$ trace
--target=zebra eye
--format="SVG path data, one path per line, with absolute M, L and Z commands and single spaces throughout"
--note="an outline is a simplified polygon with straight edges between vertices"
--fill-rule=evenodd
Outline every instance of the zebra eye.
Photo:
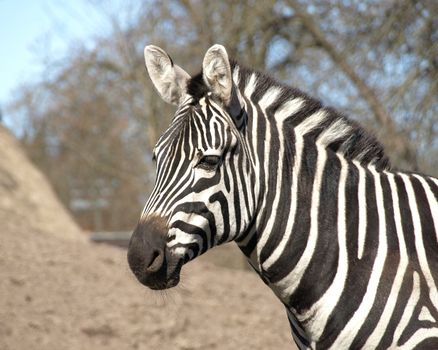
M 200 168 L 207 170 L 213 170 L 219 165 L 221 158 L 220 156 L 214 155 L 205 155 L 204 157 L 203 155 L 196 166 L 199 168 Z

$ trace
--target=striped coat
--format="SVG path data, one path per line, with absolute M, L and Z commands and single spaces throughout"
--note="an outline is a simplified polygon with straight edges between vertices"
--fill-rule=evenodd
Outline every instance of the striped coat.
M 168 288 L 178 284 L 181 266 L 216 245 L 235 240 L 256 271 L 286 307 L 294 338 L 300 348 L 335 349 L 438 348 L 438 180 L 428 176 L 391 171 L 389 161 L 380 143 L 359 125 L 298 90 L 282 85 L 265 75 L 243 67 L 229 59 L 223 46 L 215 45 L 206 52 L 201 73 L 192 77 L 175 64 L 165 52 L 154 46 L 145 47 L 145 57 L 149 75 L 163 99 L 179 107 L 169 127 L 158 141 L 154 151 L 158 171 L 155 186 L 132 238 L 128 254 L 129 263 L 140 282 L 154 289 Z

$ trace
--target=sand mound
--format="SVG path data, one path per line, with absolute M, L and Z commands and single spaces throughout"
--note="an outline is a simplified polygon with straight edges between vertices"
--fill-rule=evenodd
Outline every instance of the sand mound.
M 128 269 L 125 251 L 106 246 L 96 246 L 79 239 L 78 229 L 56 199 L 44 178 L 27 160 L 12 137 L 0 127 L 0 350 L 37 349 L 205 349 L 293 349 L 286 316 L 282 306 L 264 284 L 251 272 L 220 268 L 202 260 L 192 262 L 183 269 L 182 286 L 163 293 L 152 292 L 139 284 Z
M 4 127 L 0 126 L 0 235 L 5 228 L 18 225 L 34 232 L 44 232 L 56 236 L 75 240 L 84 239 L 78 227 L 59 202 L 49 184 L 42 174 L 28 159 L 21 148 L 18 142 Z

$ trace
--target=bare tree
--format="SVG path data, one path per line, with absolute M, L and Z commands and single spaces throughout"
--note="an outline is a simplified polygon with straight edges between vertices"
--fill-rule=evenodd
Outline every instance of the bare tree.
M 163 47 L 192 75 L 199 69 L 205 50 L 214 43 L 223 43 L 234 58 L 253 68 L 269 71 L 271 75 L 320 98 L 373 129 L 386 145 L 395 166 L 438 174 L 438 29 L 436 1 L 386 1 L 346 2 L 337 0 L 225 1 L 175 0 L 164 2 L 155 0 L 137 6 L 126 3 L 129 20 L 117 13 L 106 13 L 113 29 L 97 37 L 93 48 L 73 46 L 65 60 L 47 60 L 47 73 L 39 83 L 21 87 L 19 96 L 9 104 L 8 112 L 23 117 L 23 142 L 32 158 L 48 175 L 59 196 L 86 229 L 122 229 L 130 227 L 136 220 L 154 175 L 149 152 L 170 120 L 173 110 L 158 99 L 145 71 L 142 52 L 145 44 L 152 43 Z M 93 5 L 102 8 L 106 4 L 98 1 Z

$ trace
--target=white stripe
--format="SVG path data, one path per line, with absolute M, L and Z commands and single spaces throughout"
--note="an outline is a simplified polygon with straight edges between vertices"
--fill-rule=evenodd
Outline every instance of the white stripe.
M 281 88 L 277 87 L 271 87 L 265 92 L 263 96 L 259 101 L 258 103 L 262 110 L 265 112 L 268 107 L 274 103 L 277 99 L 281 92 Z M 268 120 L 266 113 L 263 114 L 265 115 L 267 120 Z
M 163 177 L 163 176 L 171 174 L 163 174 L 164 168 L 167 164 L 162 164 L 161 167 L 162 170 L 160 174 L 157 173 L 157 177 L 155 183 L 154 189 L 147 202 L 144 209 L 143 214 L 149 214 L 152 210 L 158 200 L 161 193 L 168 191 L 170 187 L 174 187 L 173 191 L 166 197 L 171 197 L 172 192 L 176 190 L 182 182 L 186 181 L 189 176 L 191 169 L 186 169 L 185 173 L 181 176 L 179 173 L 183 163 L 183 158 L 182 156 L 174 173 L 173 173 L 170 181 Z M 167 163 L 168 162 L 176 161 L 176 159 L 167 159 Z M 154 208 L 153 212 L 158 212 L 159 208 Z M 177 180 L 178 173 L 180 177 Z M 175 181 L 178 181 L 175 185 Z M 161 207 L 163 204 L 161 202 Z
M 228 218 L 226 218 L 230 224 L 230 234 L 228 238 L 228 241 L 235 239 L 235 235 L 240 232 L 234 232 L 233 236 L 233 226 L 237 225 L 236 211 L 235 206 L 234 193 L 238 191 L 238 186 L 232 179 L 231 173 L 229 178 L 231 178 L 229 182 L 230 190 L 229 192 L 223 190 L 223 193 L 226 197 L 226 201 L 228 204 Z M 237 169 L 236 163 L 229 165 Z M 243 218 L 244 213 L 241 209 L 241 221 Z M 227 154 L 228 161 L 230 161 L 231 155 Z M 228 169 L 222 169 L 223 173 L 228 172 Z M 236 205 L 240 204 L 241 206 L 245 205 L 239 201 Z M 222 212 L 220 210 L 218 216 L 222 216 Z M 223 179 L 224 175 L 222 174 L 221 178 Z M 236 177 L 239 178 L 239 176 Z M 239 226 L 242 227 L 244 226 Z
M 348 164 L 342 156 L 338 155 L 341 165 L 341 169 L 338 187 L 338 203 L 337 226 L 337 236 L 339 248 L 338 257 L 338 264 L 335 277 L 332 283 L 321 298 L 315 303 L 300 317 L 300 321 L 305 321 L 307 331 L 312 335 L 312 340 L 317 342 L 321 336 L 326 326 L 328 319 L 336 306 L 344 289 L 348 268 L 348 258 L 346 240 L 346 235 L 347 231 L 346 224 L 346 182 L 348 174 Z
M 282 239 L 268 258 L 263 264 L 263 268 L 266 270 L 270 268 L 275 261 L 277 261 L 283 252 L 292 232 L 292 225 L 294 221 L 297 202 L 297 195 L 296 197 L 298 178 L 300 168 L 303 142 L 302 136 L 297 136 L 295 142 L 295 157 L 292 176 L 292 184 L 290 193 L 291 203 L 290 213 L 288 217 L 284 234 Z M 286 102 L 276 113 L 275 117 L 277 121 L 277 126 L 279 130 L 280 140 L 280 144 L 283 144 L 284 140 L 283 124 L 286 119 L 294 114 L 302 108 L 304 101 L 301 99 L 295 99 Z
M 379 321 L 373 332 L 369 337 L 363 348 L 370 348 L 377 347 L 386 330 L 388 324 L 396 306 L 397 299 L 401 288 L 408 263 L 408 256 L 403 231 L 401 213 L 400 215 L 399 199 L 396 185 L 393 174 L 387 173 L 388 180 L 391 190 L 395 224 L 398 241 L 399 243 L 400 259 L 397 270 L 389 296 L 382 314 L 380 317 Z
M 253 185 L 251 181 L 251 176 L 249 175 L 252 170 L 252 166 L 246 162 L 243 162 L 243 168 L 242 172 L 245 176 L 240 177 L 240 176 L 236 177 L 239 179 L 239 188 L 243 188 L 243 184 L 245 184 L 246 190 L 246 197 L 248 202 L 248 205 L 243 211 L 245 214 L 247 222 L 250 222 L 252 213 L 254 213 L 256 209 L 256 199 L 254 195 L 254 190 Z M 237 168 L 239 165 L 237 159 L 234 159 L 234 166 Z M 245 203 L 245 200 L 242 198 L 241 203 Z M 242 190 L 242 197 L 244 197 L 245 195 Z M 250 154 L 248 150 L 246 150 L 246 154 Z M 241 227 L 248 227 L 246 225 Z
M 284 300 L 294 292 L 298 286 L 313 256 L 318 236 L 318 216 L 320 201 L 320 195 L 324 169 L 327 156 L 325 148 L 318 148 L 318 155 L 315 176 L 313 184 L 312 193 L 310 218 L 311 218 L 309 234 L 306 247 L 297 264 L 291 272 L 281 280 L 274 284 L 275 290 L 278 290 L 278 295 Z
M 255 178 L 255 191 L 254 189 L 255 201 L 257 202 L 260 191 L 261 185 L 261 180 L 260 182 L 261 177 L 260 172 L 262 169 L 260 163 L 260 158 L 257 154 L 258 130 L 258 120 L 259 116 L 258 113 L 258 109 L 254 106 L 250 100 L 251 105 L 253 113 L 252 114 L 252 132 L 251 130 L 252 136 L 252 152 L 254 164 L 254 169 L 256 173 Z M 256 249 L 254 249 L 252 253 L 256 254 Z M 251 260 L 255 263 L 252 265 L 256 265 L 256 260 Z M 257 268 L 259 267 L 257 264 Z
M 271 87 L 263 96 L 258 103 L 264 116 L 266 116 L 266 128 L 264 134 L 264 164 L 265 188 L 269 189 L 269 179 L 271 175 L 269 168 L 271 162 L 270 158 L 271 144 L 271 128 L 269 120 L 267 117 L 266 109 L 276 101 L 281 91 L 281 89 L 277 87 Z M 260 237 L 256 247 L 257 251 L 257 261 L 261 271 L 260 258 L 261 252 L 272 232 L 272 228 L 275 220 L 275 215 L 271 215 L 268 220 L 267 225 L 264 231 L 260 233 Z M 283 161 L 277 161 L 278 165 L 277 174 L 278 174 L 275 194 L 274 197 L 273 208 L 277 208 L 279 200 L 281 184 L 280 174 L 282 173 Z M 284 145 L 280 144 L 278 159 L 279 160 L 283 159 Z M 265 194 L 261 207 L 262 211 L 266 205 L 266 196 Z M 258 215 L 257 222 L 257 226 L 260 226 L 260 220 L 265 219 Z
M 326 118 L 326 113 L 324 110 L 320 110 L 303 120 L 300 124 L 295 127 L 295 133 L 299 135 L 303 136 L 309 132 L 311 131 L 322 123 L 323 123 Z
M 182 156 L 175 171 L 172 173 L 169 172 L 172 167 L 167 168 L 168 174 L 162 174 L 165 175 L 172 175 L 171 179 L 160 179 L 161 183 L 167 185 L 163 188 L 160 188 L 158 192 L 158 197 L 162 193 L 169 191 L 166 196 L 166 201 L 162 201 L 157 209 L 159 208 L 164 211 L 168 210 L 168 207 L 172 201 L 170 199 L 175 197 L 178 194 L 177 191 L 182 192 L 185 186 L 181 186 L 183 183 L 188 182 L 188 179 L 192 179 L 193 177 L 192 169 L 190 168 L 185 169 L 185 172 L 181 175 L 180 171 L 181 171 L 184 162 L 184 158 Z M 172 160 L 176 161 L 176 157 Z M 159 178 L 156 182 L 158 183 Z
M 199 214 L 193 213 L 189 213 L 178 211 L 173 215 L 169 224 L 170 226 L 177 221 L 185 222 L 197 227 L 202 228 L 206 234 L 208 240 L 206 245 L 211 248 L 211 234 L 209 228 L 209 223 L 208 219 Z M 181 236 L 181 240 L 179 239 L 173 240 L 167 243 L 167 245 L 169 248 L 176 244 L 186 244 L 197 241 L 202 249 L 203 240 L 201 236 L 193 233 L 187 233 L 178 229 L 172 229 L 170 230 L 175 230 L 175 233 L 178 237 Z M 190 236 L 194 236 L 191 239 Z
M 176 228 L 170 228 L 169 232 L 169 236 L 175 236 L 176 238 L 167 243 L 167 247 L 170 249 L 177 244 L 182 244 L 186 245 L 196 243 L 199 247 L 200 251 L 202 249 L 203 241 L 202 237 L 200 235 L 192 233 L 188 233 Z M 187 218 L 191 215 L 183 212 L 177 212 L 172 218 L 172 222 L 170 222 L 170 225 L 178 220 L 187 222 Z M 198 216 L 196 222 L 196 226 L 202 226 L 204 218 Z
M 318 147 L 318 154 L 317 167 L 312 192 L 311 217 L 311 222 L 308 243 L 299 261 L 293 270 L 281 280 L 270 286 L 282 300 L 286 301 L 288 297 L 295 291 L 309 263 L 316 245 L 318 230 L 318 219 L 319 197 L 322 176 L 326 159 L 326 150 L 322 147 Z M 295 127 L 295 134 L 296 154 L 294 166 L 291 211 L 291 217 L 294 218 L 297 205 L 298 175 L 301 165 L 301 159 L 303 146 L 304 142 L 303 137 L 309 132 L 322 123 L 326 118 L 326 111 L 320 110 L 308 117 Z M 271 255 L 265 263 L 266 268 L 270 267 L 281 255 L 279 251 L 283 252 L 289 237 L 284 237 L 281 246 L 275 250 L 275 254 Z M 294 220 L 286 229 L 290 236 L 293 230 Z
M 216 234 L 214 238 L 213 245 L 213 246 L 217 246 L 218 240 L 222 238 L 224 234 L 224 217 L 223 217 L 221 209 L 222 209 L 221 205 L 219 201 L 214 201 L 209 204 L 209 208 L 210 212 L 212 212 L 214 216 L 216 229 Z M 227 201 L 231 200 L 227 198 Z M 225 218 L 226 221 L 229 218 Z
M 281 188 L 282 187 L 283 179 L 281 178 L 283 170 L 283 165 L 284 161 L 282 161 L 284 154 L 284 146 L 281 142 L 278 155 L 278 166 L 276 171 L 277 177 L 274 199 L 272 206 L 272 208 L 278 208 L 279 204 Z M 261 252 L 265 245 L 268 239 L 271 234 L 278 234 L 278 232 L 273 232 L 273 226 L 276 220 L 276 215 L 270 215 L 266 224 L 265 229 L 261 232 L 261 236 L 257 244 L 257 258 L 259 265 L 261 264 L 260 260 Z M 269 163 L 270 163 L 266 157 L 265 162 L 265 185 L 267 189 L 268 187 L 270 173 L 269 170 Z M 269 156 L 269 145 L 266 141 L 265 146 L 267 146 L 265 157 Z M 266 196 L 265 196 L 262 204 L 262 208 L 264 208 L 266 204 Z M 266 133 L 270 135 L 270 132 Z
M 370 169 L 374 176 L 375 183 L 376 201 L 378 214 L 379 226 L 378 238 L 379 242 L 376 256 L 365 294 L 359 307 L 355 312 L 353 316 L 341 332 L 336 340 L 330 348 L 331 349 L 345 349 L 349 348 L 354 339 L 354 336 L 357 332 L 358 327 L 360 327 L 366 319 L 374 303 L 375 298 L 380 280 L 383 270 L 387 252 L 386 221 L 383 195 L 381 186 L 380 175 L 376 172 L 374 168 Z
M 195 175 L 191 170 L 193 169 L 187 169 L 186 173 L 180 178 L 174 188 L 167 195 L 166 193 L 165 202 L 163 200 L 159 205 L 154 211 L 159 211 L 164 214 L 162 216 L 167 216 L 171 215 L 174 209 L 175 205 L 178 205 L 178 203 L 173 203 L 174 199 L 180 195 L 186 190 L 187 186 L 181 186 L 182 183 L 186 185 L 189 183 L 194 183 Z M 168 182 L 171 183 L 173 182 Z
M 396 348 L 397 349 L 406 350 L 410 350 L 416 348 L 416 346 L 426 339 L 431 338 L 438 338 L 438 328 L 422 328 L 418 330 L 417 330 L 406 343 L 401 346 Z
M 413 272 L 413 285 L 411 295 L 405 307 L 404 306 L 403 314 L 394 333 L 393 342 L 389 348 L 394 349 L 398 347 L 396 345 L 399 340 L 403 332 L 407 326 L 414 312 L 416 306 L 420 297 L 420 293 L 419 276 L 417 272 Z
M 421 321 L 426 321 L 435 323 L 436 321 L 434 317 L 431 314 L 429 310 L 426 306 L 423 306 L 420 312 L 418 319 Z
M 358 221 L 359 221 L 358 226 L 358 259 L 362 259 L 365 244 L 367 225 L 367 218 L 366 203 L 367 199 L 366 188 L 366 176 L 365 169 L 358 162 L 354 162 L 357 167 L 359 172 L 358 189 L 358 212 L 359 216 Z
M 237 88 L 238 84 L 239 86 L 240 80 L 240 67 L 236 65 L 233 71 L 233 81 Z
M 255 89 L 257 82 L 257 78 L 255 73 L 252 73 L 246 84 L 244 92 L 244 95 L 249 99 L 251 99 L 251 97 Z
M 408 199 L 409 205 L 411 209 L 412 219 L 414 228 L 415 244 L 418 258 L 420 265 L 422 271 L 429 289 L 429 296 L 432 303 L 438 311 L 438 294 L 436 286 L 428 263 L 423 240 L 423 235 L 420 216 L 419 215 L 415 194 L 413 189 L 412 184 L 408 176 L 404 174 L 400 174 L 405 184 L 406 190 L 408 195 Z
M 280 131 L 282 131 L 283 124 L 285 120 L 291 117 L 298 112 L 302 108 L 304 104 L 304 100 L 301 98 L 294 98 L 296 99 L 289 100 L 286 102 L 280 107 L 278 109 L 275 114 L 275 119 L 277 120 L 277 124 Z M 282 137 L 284 136 L 284 132 L 280 132 L 280 133 Z
M 220 149 L 217 150 L 213 148 L 216 147 L 216 137 L 215 126 L 217 126 L 217 130 L 222 130 L 220 129 L 220 125 L 217 121 L 216 118 L 210 119 L 209 132 L 211 136 L 211 146 L 213 149 L 207 151 L 220 151 L 218 152 L 219 154 L 217 155 L 221 155 L 222 154 L 222 150 Z M 220 134 L 218 140 L 219 142 L 221 139 Z M 208 144 L 207 140 L 206 141 Z
M 317 142 L 322 145 L 326 146 L 333 142 L 342 138 L 348 133 L 350 132 L 351 128 L 350 126 L 346 124 L 344 120 L 340 119 L 339 119 L 322 132 L 322 133 L 318 138 Z
M 202 114 L 197 110 L 194 111 L 194 116 L 195 114 L 198 120 L 198 123 L 194 122 L 193 124 L 196 130 L 197 142 L 199 148 L 202 147 L 202 141 L 204 137 L 204 135 L 207 135 L 207 131 L 206 126 L 204 122 L 206 119 L 207 114 L 208 116 L 207 109 L 206 101 L 207 100 L 203 99 L 199 102 L 202 110 Z M 199 123 L 201 128 L 200 130 L 199 128 Z
M 289 240 L 292 233 L 292 227 L 294 223 L 295 219 L 296 208 L 297 208 L 298 179 L 300 172 L 302 158 L 303 140 L 301 136 L 296 135 L 295 146 L 295 157 L 292 176 L 291 203 L 290 213 L 284 235 L 282 239 L 275 249 L 272 253 L 264 263 L 263 268 L 267 270 L 276 262 L 283 253 L 287 243 Z

